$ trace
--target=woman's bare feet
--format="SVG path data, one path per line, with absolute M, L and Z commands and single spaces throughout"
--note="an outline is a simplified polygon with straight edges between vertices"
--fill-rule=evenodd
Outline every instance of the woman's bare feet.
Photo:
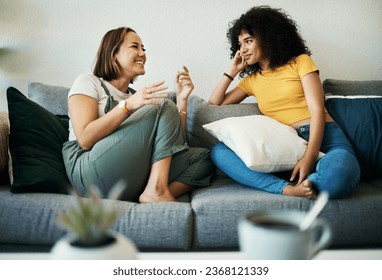
M 144 192 L 140 195 L 139 200 L 140 203 L 144 203 L 163 202 L 171 202 L 176 201 L 175 197 L 168 191 L 157 191 L 151 190 L 146 188 Z
M 140 194 L 139 201 L 141 203 L 164 202 L 169 202 L 176 201 L 174 195 L 170 192 L 168 182 L 169 170 L 171 162 L 172 157 L 167 157 L 163 159 L 156 162 L 152 165 L 150 175 L 146 187 L 141 195 Z
M 284 189 L 282 193 L 284 194 L 282 195 L 296 196 L 301 197 L 305 197 L 309 199 L 315 199 L 316 195 L 316 191 L 313 188 L 313 186 L 311 182 L 307 179 L 298 185 L 292 186 L 294 185 L 287 185 Z

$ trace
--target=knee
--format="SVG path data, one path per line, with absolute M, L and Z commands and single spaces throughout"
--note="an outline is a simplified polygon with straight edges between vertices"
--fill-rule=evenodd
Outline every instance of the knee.
M 167 110 L 173 112 L 177 114 L 179 114 L 179 113 L 178 109 L 176 105 L 172 100 L 165 98 L 162 98 L 159 106 L 163 109 L 161 110 Z
M 360 177 L 360 167 L 358 162 L 355 156 L 351 153 L 345 150 L 338 150 L 332 152 L 329 157 L 325 158 L 326 156 L 322 158 L 323 162 L 322 163 L 324 168 L 323 172 L 326 174 L 325 179 L 319 181 L 321 182 L 319 189 L 328 191 L 330 198 L 341 198 L 349 195 L 351 191 L 355 188 L 359 181 Z
M 219 142 L 212 148 L 211 153 L 211 157 L 213 162 L 215 162 L 215 163 L 220 161 L 220 159 L 224 158 L 227 152 L 228 148 L 224 143 L 220 142 Z
M 159 104 L 157 104 L 147 105 L 140 108 L 139 111 L 143 111 L 147 118 L 147 115 L 153 118 L 156 118 L 158 114 L 163 115 L 169 115 L 173 116 L 174 115 L 179 114 L 178 110 L 174 102 L 168 99 L 164 98 L 162 99 L 161 99 Z

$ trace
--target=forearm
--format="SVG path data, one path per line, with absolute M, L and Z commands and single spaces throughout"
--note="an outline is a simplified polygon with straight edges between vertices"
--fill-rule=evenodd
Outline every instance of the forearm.
M 223 73 L 223 75 L 219 81 L 217 85 L 212 92 L 210 97 L 208 101 L 209 104 L 216 105 L 222 105 L 223 101 L 224 101 L 227 90 L 230 85 L 235 77 L 238 73 L 238 72 L 231 68 L 230 67 L 227 71 Z
M 227 90 L 232 81 L 228 78 L 225 76 L 223 76 L 220 80 L 215 88 L 211 94 L 210 99 L 209 97 L 208 103 L 214 105 L 220 105 L 223 103 L 225 96 Z
M 319 153 L 323 138 L 325 126 L 325 115 L 324 110 L 319 110 L 315 112 L 314 112 L 311 117 L 310 128 L 310 132 L 309 139 L 306 151 L 304 156 L 306 156 L 310 158 L 315 160 L 317 157 Z
M 187 107 L 188 99 L 186 99 L 178 98 L 177 100 L 177 104 L 176 104 L 179 111 L 180 116 L 182 125 L 185 130 L 186 130 L 187 111 Z
M 84 128 L 80 129 L 79 128 L 75 129 L 76 137 L 77 135 L 77 140 L 82 148 L 88 150 L 92 148 L 96 143 L 105 137 L 109 135 L 119 128 L 121 124 L 128 116 L 127 114 L 117 107 L 115 108 L 105 115 L 87 124 Z

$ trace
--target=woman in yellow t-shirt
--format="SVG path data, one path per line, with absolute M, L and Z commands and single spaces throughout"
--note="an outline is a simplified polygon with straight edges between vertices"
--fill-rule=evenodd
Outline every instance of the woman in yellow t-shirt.
M 248 168 L 235 153 L 222 143 L 218 143 L 212 150 L 212 158 L 215 164 L 230 177 L 239 182 L 250 187 L 278 194 L 305 197 L 313 200 L 319 191 L 327 191 L 332 199 L 347 196 L 359 182 L 360 170 L 353 148 L 339 126 L 334 121 L 324 107 L 324 96 L 318 69 L 310 57 L 311 53 L 298 31 L 298 27 L 294 20 L 281 9 L 275 9 L 268 6 L 256 6 L 231 23 L 227 35 L 231 45 L 230 49 L 233 60 L 231 65 L 227 70 L 210 96 L 209 103 L 214 105 L 233 104 L 239 103 L 249 96 L 255 96 L 262 113 L 296 129 L 298 135 L 308 141 L 304 156 L 297 162 L 288 179 L 281 178 L 275 174 L 257 172 Z M 227 92 L 229 86 L 237 74 L 243 79 L 231 90 Z M 326 154 L 316 163 L 317 156 L 320 150 Z

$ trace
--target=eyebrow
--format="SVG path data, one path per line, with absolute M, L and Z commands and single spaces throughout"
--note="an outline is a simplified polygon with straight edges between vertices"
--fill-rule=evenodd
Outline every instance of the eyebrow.
M 131 42 L 132 45 L 136 45 L 139 46 L 140 44 L 137 42 Z M 144 48 L 144 47 L 143 43 L 142 46 L 141 44 L 142 48 Z
M 243 41 L 254 38 L 254 36 L 247 36 L 247 37 L 243 39 Z
M 137 42 L 133 42 L 135 41 L 131 42 L 131 44 L 135 44 L 138 45 L 140 44 Z

